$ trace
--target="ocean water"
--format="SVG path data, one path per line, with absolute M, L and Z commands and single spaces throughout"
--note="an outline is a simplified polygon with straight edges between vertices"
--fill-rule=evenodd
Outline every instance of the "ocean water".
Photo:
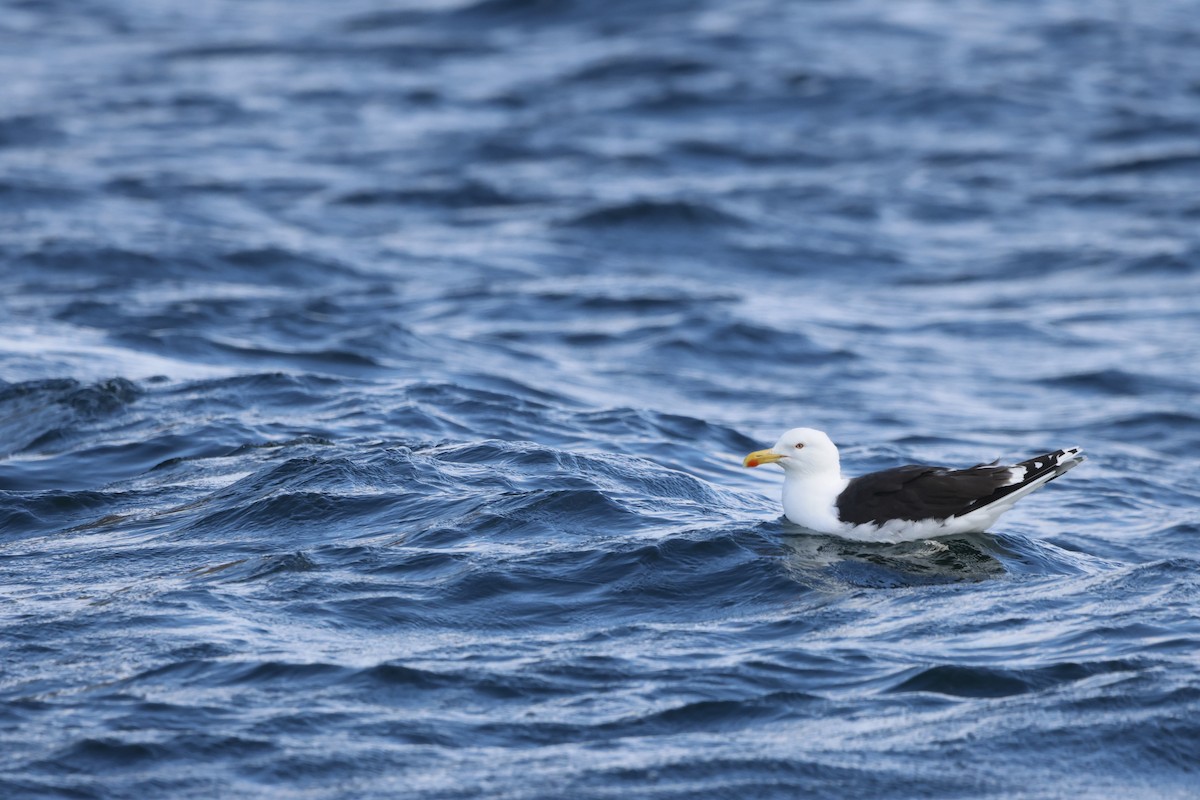
M 1186 798 L 1200 793 L 1200 15 L 1190 0 L 834 1 L 344 0 L 8 0 L 0 3 L 0 568 L 0 798 L 149 798 Z M 989 533 L 897 545 L 869 545 L 801 533 L 780 518 L 778 469 L 743 470 L 740 458 L 798 424 L 829 431 L 850 474 L 914 461 L 966 465 L 1080 444 L 1090 460 L 1010 511 Z

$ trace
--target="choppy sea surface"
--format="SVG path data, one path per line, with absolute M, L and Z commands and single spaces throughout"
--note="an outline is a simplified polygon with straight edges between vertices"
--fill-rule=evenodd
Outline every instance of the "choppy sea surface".
M 386 3 L 377 0 L 10 0 L 0 3 L 0 768 L 3 798 L 619 798 L 1183 798 L 1200 794 L 1200 17 L 1191 0 L 888 2 L 473 0 Z M 851 474 L 915 461 L 966 465 L 1080 444 L 1091 460 L 1020 504 L 988 533 L 885 547 L 804 534 L 780 519 L 778 470 L 743 470 L 739 459 L 797 424 L 830 431 Z

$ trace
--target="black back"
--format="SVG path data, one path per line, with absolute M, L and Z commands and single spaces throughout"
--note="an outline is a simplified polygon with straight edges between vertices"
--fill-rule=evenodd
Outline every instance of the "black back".
M 1060 474 L 1075 463 L 1064 464 L 1065 451 L 1060 450 L 1022 462 L 1017 466 L 1026 468 L 1021 483 L 1009 484 L 1013 467 L 988 464 L 962 469 L 917 465 L 908 465 L 865 475 L 852 480 L 836 501 L 840 520 L 853 524 L 882 524 L 893 519 L 907 520 L 944 519 L 965 514 L 991 504 L 1051 472 Z
M 978 501 L 988 499 L 1010 480 L 1010 467 L 981 466 L 958 470 L 932 466 L 908 465 L 862 476 L 851 480 L 837 501 L 840 520 L 854 524 L 882 524 L 893 519 L 909 520 L 946 519 L 985 504 Z

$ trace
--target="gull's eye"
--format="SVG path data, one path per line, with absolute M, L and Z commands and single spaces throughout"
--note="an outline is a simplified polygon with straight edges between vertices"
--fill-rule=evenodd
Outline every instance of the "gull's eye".
M 801 449 L 805 447 L 805 443 L 797 443 L 795 446 L 796 449 Z

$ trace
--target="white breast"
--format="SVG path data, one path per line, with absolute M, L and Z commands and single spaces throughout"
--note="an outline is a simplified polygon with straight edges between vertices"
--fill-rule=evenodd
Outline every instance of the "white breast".
M 789 473 L 785 477 L 782 492 L 782 499 L 785 516 L 793 523 L 817 532 L 835 534 L 844 532 L 850 527 L 837 518 L 836 499 L 846 487 L 849 481 L 839 475 L 796 475 Z

